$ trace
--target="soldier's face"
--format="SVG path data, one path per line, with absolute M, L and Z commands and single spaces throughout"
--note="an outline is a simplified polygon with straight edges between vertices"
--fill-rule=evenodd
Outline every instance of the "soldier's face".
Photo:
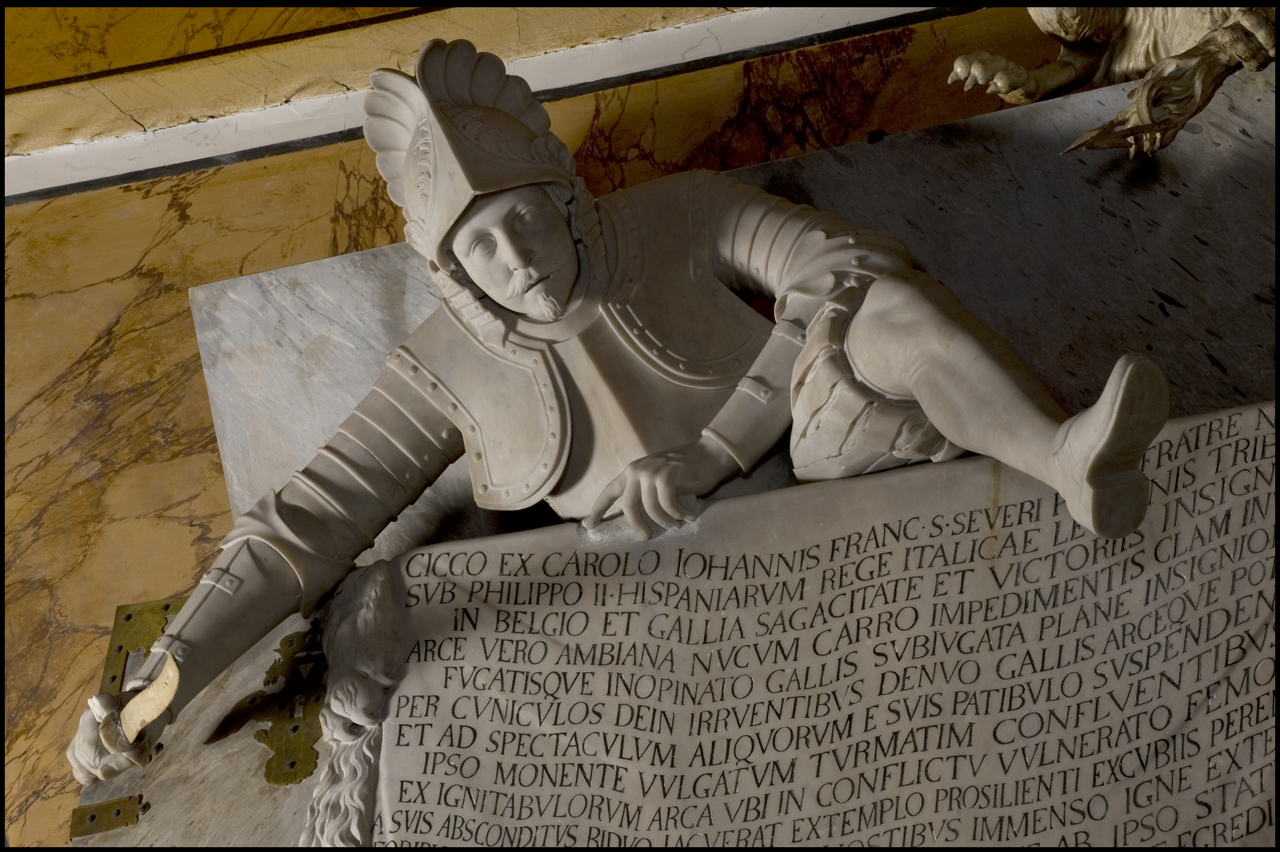
M 539 322 L 553 321 L 563 316 L 578 277 L 578 255 L 569 227 L 560 208 L 543 187 L 534 185 L 478 197 L 453 228 L 446 242 L 473 281 L 503 307 Z

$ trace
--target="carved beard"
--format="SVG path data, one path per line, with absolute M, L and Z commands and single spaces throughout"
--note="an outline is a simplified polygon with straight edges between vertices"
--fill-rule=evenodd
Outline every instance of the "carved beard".
M 534 305 L 530 305 L 526 315 L 537 322 L 550 322 L 560 319 L 566 311 L 568 304 L 562 304 L 546 293 L 544 289 L 534 289 L 544 287 L 551 277 L 564 267 L 544 268 L 539 263 L 529 268 L 515 272 L 508 290 L 508 298 L 514 298 L 528 293 L 532 293 Z M 574 247 L 576 253 L 577 247 L 576 241 Z
M 555 273 L 558 269 L 543 270 L 540 259 L 538 265 L 515 271 L 507 289 L 506 298 L 515 298 L 524 294 L 532 288 L 535 284 Z
M 545 322 L 554 321 L 560 319 L 564 314 L 566 308 L 544 292 L 539 292 L 536 296 L 538 307 L 539 319 Z

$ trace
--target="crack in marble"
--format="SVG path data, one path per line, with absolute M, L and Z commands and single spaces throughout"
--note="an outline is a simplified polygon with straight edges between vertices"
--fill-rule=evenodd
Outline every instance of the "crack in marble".
M 113 101 L 101 88 L 96 85 L 91 83 L 91 87 L 118 111 L 135 124 L 145 133 L 147 130 L 146 126 L 144 125 Z

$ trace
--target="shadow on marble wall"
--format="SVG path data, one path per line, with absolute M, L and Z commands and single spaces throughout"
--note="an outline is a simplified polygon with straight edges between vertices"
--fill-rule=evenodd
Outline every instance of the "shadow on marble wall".
M 1012 344 L 1070 413 L 1094 403 L 1117 357 L 1126 350 L 1150 353 L 1167 371 L 1171 385 L 1171 417 L 1183 416 L 1275 399 L 1275 66 L 1263 72 L 1235 74 L 1171 146 L 1156 157 L 1130 161 L 1124 151 L 1059 153 L 1070 141 L 1124 107 L 1130 83 L 892 137 L 877 145 L 848 147 L 742 170 L 734 176 L 796 201 L 835 211 L 857 224 L 890 232 L 907 243 L 918 265 L 953 290 L 970 309 Z

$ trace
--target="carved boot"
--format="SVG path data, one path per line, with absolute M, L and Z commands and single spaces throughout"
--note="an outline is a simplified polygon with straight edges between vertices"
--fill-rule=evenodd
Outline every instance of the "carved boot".
M 1147 356 L 1129 353 L 1119 359 L 1097 404 L 1065 421 L 1058 431 L 1049 467 L 1053 477 L 1050 483 L 1060 492 L 1073 519 L 1102 538 L 1120 538 L 1134 531 L 1146 515 L 1150 483 L 1141 470 L 1143 454 L 1164 424 L 1168 413 L 1168 384 L 1159 366 Z

